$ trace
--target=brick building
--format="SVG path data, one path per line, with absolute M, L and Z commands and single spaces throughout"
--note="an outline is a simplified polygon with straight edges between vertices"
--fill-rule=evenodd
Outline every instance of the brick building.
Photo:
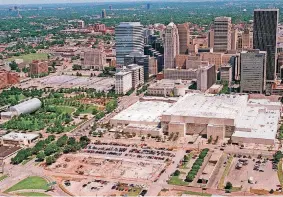
M 33 75 L 43 74 L 46 73 L 47 75 L 48 71 L 48 62 L 46 61 L 33 61 L 30 65 L 30 74 Z

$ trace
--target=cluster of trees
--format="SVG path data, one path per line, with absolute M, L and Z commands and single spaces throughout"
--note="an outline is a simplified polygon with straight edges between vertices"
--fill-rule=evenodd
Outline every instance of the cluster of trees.
M 197 174 L 203 163 L 204 159 L 208 152 L 210 150 L 206 148 L 207 149 L 203 149 L 200 153 L 197 160 L 194 163 L 191 169 L 187 175 L 185 181 L 188 182 L 192 182 Z
M 273 160 L 275 163 L 279 163 L 279 162 L 283 157 L 283 153 L 281 151 L 277 151 L 273 156 Z
M 114 76 L 116 69 L 117 68 L 113 67 L 109 66 L 111 67 L 105 67 L 102 73 L 99 74 L 98 77 L 110 77 Z
M 137 95 L 142 94 L 140 93 L 146 92 L 148 87 L 149 87 L 149 84 L 148 84 L 146 85 L 145 85 L 140 89 L 137 90 Z
M 111 113 L 113 111 L 118 107 L 118 103 L 117 99 L 114 99 L 110 101 L 106 104 L 106 111 L 107 113 Z
M 58 157 L 62 154 L 70 153 L 71 152 L 75 152 L 81 149 L 81 148 L 85 148 L 89 143 L 90 139 L 85 136 L 82 136 L 78 141 L 73 137 L 69 137 L 65 135 L 62 136 L 56 140 L 54 135 L 50 135 L 45 140 L 41 140 L 36 143 L 36 145 L 32 148 L 28 148 L 20 150 L 15 157 L 12 158 L 11 161 L 14 164 L 19 164 L 25 160 L 29 159 L 31 156 L 35 155 L 38 162 L 42 162 L 45 160 L 47 165 L 49 165 L 55 162 Z
M 24 89 L 13 87 L 9 88 L 11 89 L 3 90 L 0 94 L 0 108 L 1 106 L 10 105 L 14 105 L 18 104 L 21 99 L 21 97 L 42 97 L 43 92 L 42 90 L 32 89 Z

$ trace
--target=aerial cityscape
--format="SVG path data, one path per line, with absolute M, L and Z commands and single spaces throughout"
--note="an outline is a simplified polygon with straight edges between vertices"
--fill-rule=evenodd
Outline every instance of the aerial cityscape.
M 119 1 L 115 0 L 99 1 L 60 0 L 56 1 L 13 0 L 0 2 L 0 196 L 184 196 L 266 196 L 283 195 L 283 43 L 283 0 L 217 0 L 169 1 L 155 0 Z

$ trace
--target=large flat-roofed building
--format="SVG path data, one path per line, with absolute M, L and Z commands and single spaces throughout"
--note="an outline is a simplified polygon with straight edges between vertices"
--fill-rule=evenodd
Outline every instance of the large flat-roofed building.
M 248 92 L 258 93 L 262 94 L 265 90 L 266 74 L 266 52 L 261 51 L 257 50 L 249 50 L 251 51 L 246 51 L 242 52 L 240 57 L 241 65 L 241 74 L 240 91 L 250 93 Z
M 221 140 L 226 137 L 231 137 L 233 143 L 252 143 L 273 145 L 275 143 L 275 139 L 282 106 L 280 102 L 274 102 L 264 99 L 254 100 L 256 99 L 248 99 L 248 95 L 215 95 L 195 93 L 190 93 L 179 99 L 170 109 L 163 113 L 161 120 L 161 126 L 166 133 L 178 132 L 180 136 L 184 136 L 187 134 L 205 134 L 209 137 Z
M 161 115 L 172 106 L 172 103 L 167 102 L 163 101 L 138 101 L 138 102 L 121 112 L 115 116 L 110 120 L 110 124 L 116 126 L 120 126 L 118 125 L 125 126 L 130 124 L 145 125 L 150 125 L 157 126 L 160 122 Z

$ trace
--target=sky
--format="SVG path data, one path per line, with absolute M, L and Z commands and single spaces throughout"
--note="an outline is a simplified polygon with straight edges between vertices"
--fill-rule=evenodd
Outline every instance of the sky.
M 43 4 L 50 3 L 48 4 L 57 3 L 76 3 L 93 2 L 121 2 L 138 1 L 145 1 L 149 2 L 154 1 L 165 1 L 163 0 L 0 0 L 0 5 L 4 5 L 11 4 L 11 5 L 16 4 Z M 208 1 L 206 0 L 197 0 L 200 1 Z M 192 1 L 197 1 L 195 0 L 189 0 Z

